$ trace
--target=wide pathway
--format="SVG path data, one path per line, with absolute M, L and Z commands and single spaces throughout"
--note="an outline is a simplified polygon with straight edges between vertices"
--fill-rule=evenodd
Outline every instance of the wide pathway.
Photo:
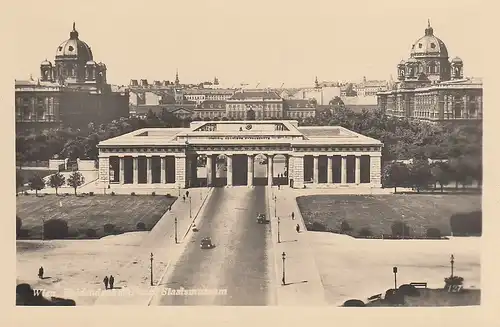
M 167 275 L 159 288 L 165 290 L 156 295 L 151 305 L 268 305 L 272 300 L 270 282 L 271 277 L 266 246 L 270 236 L 270 230 L 269 225 L 256 224 L 256 217 L 258 213 L 265 213 L 267 208 L 265 187 L 235 187 L 233 188 L 215 188 L 209 200 L 204 209 L 198 225 L 199 231 L 194 236 L 181 256 L 172 272 Z M 200 249 L 200 240 L 207 235 L 211 238 L 216 247 L 212 249 Z M 175 295 L 174 290 L 183 289 L 188 291 L 199 290 L 204 290 L 209 294 L 203 295 Z

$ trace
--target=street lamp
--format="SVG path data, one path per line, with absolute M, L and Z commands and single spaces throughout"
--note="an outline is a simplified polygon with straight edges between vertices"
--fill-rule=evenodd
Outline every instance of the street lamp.
M 397 267 L 393 267 L 394 279 L 394 289 L 397 290 L 397 275 L 398 269 Z
M 452 254 L 450 258 L 451 268 L 451 276 L 453 279 L 454 269 L 454 255 Z
M 278 239 L 277 242 L 280 243 L 281 243 L 280 238 L 280 218 L 278 217 L 277 221 L 278 231 L 277 229 L 278 234 L 277 235 Z
M 175 217 L 174 220 L 174 229 L 175 237 L 175 241 L 176 245 L 178 243 L 177 228 L 177 217 Z
M 405 229 L 405 224 L 404 219 L 405 217 L 403 213 L 402 216 L 402 221 L 401 225 L 402 231 L 402 239 L 404 239 Z
M 284 251 L 282 254 L 282 263 L 283 261 L 282 270 L 282 285 L 286 285 L 285 276 L 285 263 L 286 255 Z
M 191 197 L 189 197 L 189 210 L 190 218 L 192 218 L 192 208 Z
M 151 253 L 150 256 L 150 264 L 151 262 L 150 269 L 150 279 L 151 277 L 150 285 L 153 286 L 153 253 Z
M 277 213 L 277 209 L 276 204 L 277 199 L 276 195 L 273 195 L 274 205 L 274 214 L 276 217 Z
M 42 228 L 41 239 L 43 242 L 44 238 L 44 230 L 45 220 L 42 216 L 41 221 L 42 219 Z

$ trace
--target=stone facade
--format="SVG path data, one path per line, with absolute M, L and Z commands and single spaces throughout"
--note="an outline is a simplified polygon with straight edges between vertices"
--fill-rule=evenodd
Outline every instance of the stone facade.
M 287 185 L 294 188 L 323 187 L 381 187 L 381 150 L 383 145 L 378 141 L 339 127 L 316 128 L 312 127 L 299 127 L 295 121 L 279 121 L 243 122 L 193 122 L 190 128 L 180 129 L 144 129 L 104 141 L 99 144 L 100 183 L 111 188 L 121 187 L 125 184 L 130 184 L 134 187 L 186 188 L 207 185 L 211 186 L 220 185 L 232 186 L 243 185 L 252 186 L 265 184 L 270 185 Z M 264 180 L 254 175 L 255 155 L 264 155 L 267 159 L 266 167 L 267 175 Z M 276 176 L 275 162 L 277 154 L 285 157 L 284 172 Z M 206 176 L 197 176 L 198 161 L 205 162 Z M 216 172 L 223 168 L 225 172 L 225 177 L 217 177 Z M 225 157 L 225 166 L 220 166 L 221 156 Z M 112 173 L 117 178 L 109 178 L 112 170 L 120 173 Z M 142 139 L 143 145 L 136 142 Z M 243 130 L 241 126 L 248 127 Z

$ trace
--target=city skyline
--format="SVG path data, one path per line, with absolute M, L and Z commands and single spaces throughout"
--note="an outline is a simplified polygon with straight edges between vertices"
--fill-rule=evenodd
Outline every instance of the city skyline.
M 361 81 L 364 75 L 368 80 L 396 78 L 396 65 L 402 59 L 407 59 L 411 44 L 423 35 L 429 18 L 436 35 L 447 44 L 450 58 L 460 56 L 466 63 L 463 75 L 481 77 L 484 71 L 482 65 L 481 38 L 477 37 L 481 22 L 479 15 L 474 15 L 475 9 L 445 1 L 438 6 L 428 1 L 419 2 L 418 8 L 409 8 L 407 4 L 393 5 L 390 11 L 375 7 L 362 13 L 354 13 L 350 4 L 342 4 L 342 15 L 331 14 L 332 21 L 328 19 L 332 4 L 315 1 L 306 8 L 282 5 L 281 0 L 266 4 L 264 12 L 257 2 L 242 11 L 241 5 L 219 0 L 208 4 L 191 1 L 169 6 L 167 11 L 144 9 L 162 6 L 158 1 L 147 1 L 142 8 L 131 8 L 134 4 L 125 7 L 124 12 L 107 4 L 100 5 L 100 12 L 108 14 L 107 18 L 97 25 L 90 14 L 90 6 L 75 4 L 68 5 L 56 0 L 48 3 L 60 9 L 61 15 L 38 26 L 40 7 L 48 4 L 34 3 L 30 11 L 22 14 L 27 18 L 22 29 L 16 31 L 21 39 L 29 37 L 35 28 L 40 31 L 41 37 L 33 38 L 30 51 L 26 51 L 22 42 L 16 43 L 16 79 L 39 78 L 39 63 L 45 59 L 53 60 L 57 46 L 68 38 L 74 20 L 81 39 L 90 45 L 95 56 L 107 64 L 108 79 L 111 84 L 127 85 L 131 79 L 174 80 L 177 69 L 181 83 L 198 83 L 218 78 L 224 86 L 237 86 L 241 83 L 278 87 L 284 82 L 284 87 L 313 85 L 315 77 L 320 81 Z M 478 44 L 474 47 L 464 40 L 474 39 Z M 426 6 L 432 4 L 432 11 Z M 187 21 L 187 28 L 181 25 Z M 211 32 L 215 37 L 207 37 Z

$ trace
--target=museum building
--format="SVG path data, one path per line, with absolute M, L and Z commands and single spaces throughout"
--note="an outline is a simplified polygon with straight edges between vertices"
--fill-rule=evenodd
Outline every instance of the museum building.
M 357 187 L 381 188 L 381 153 L 383 144 L 379 141 L 354 132 L 339 126 L 323 126 L 319 127 L 299 126 L 297 121 L 271 121 L 193 121 L 188 128 L 143 128 L 99 143 L 99 185 L 104 189 L 124 191 L 143 188 L 166 189 L 177 189 L 201 186 L 223 186 L 288 185 L 294 188 L 323 187 L 327 188 L 344 187 L 350 188 Z M 285 165 L 285 174 L 277 174 L 274 168 L 274 163 L 280 156 Z M 265 170 L 268 174 L 265 178 L 254 176 L 255 166 L 266 164 Z M 198 168 L 201 162 L 206 172 L 198 177 Z

